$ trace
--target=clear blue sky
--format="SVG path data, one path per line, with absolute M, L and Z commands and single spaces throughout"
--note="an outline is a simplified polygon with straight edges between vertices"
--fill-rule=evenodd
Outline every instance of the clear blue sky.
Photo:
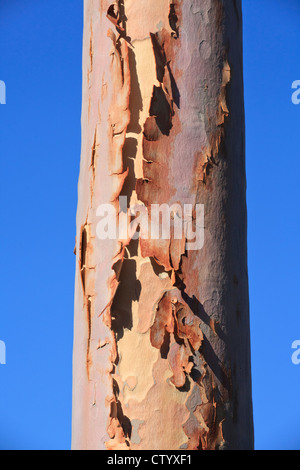
M 69 449 L 71 436 L 71 389 L 72 357 L 75 223 L 80 150 L 82 13 L 82 0 L 0 0 L 0 79 L 5 81 L 7 88 L 7 105 L 0 105 L 1 225 L 1 292 L 0 339 L 6 342 L 8 364 L 0 366 L 0 449 Z M 300 228 L 299 205 L 299 141 L 300 107 L 291 103 L 292 82 L 300 79 L 300 0 L 243 0 L 244 16 L 244 63 L 247 134 L 248 230 L 253 386 L 256 449 L 300 449 L 300 404 L 299 400 L 300 366 L 291 364 L 292 342 L 300 337 L 299 292 L 299 234 Z

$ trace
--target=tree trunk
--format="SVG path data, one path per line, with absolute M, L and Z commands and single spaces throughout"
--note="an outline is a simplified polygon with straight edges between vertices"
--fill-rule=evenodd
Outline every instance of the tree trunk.
M 112 5 L 108 0 L 84 0 L 82 151 L 78 192 L 73 383 L 73 449 L 145 450 L 206 449 L 250 449 L 253 445 L 247 264 L 244 141 L 243 77 L 242 70 L 242 21 L 240 0 L 122 0 Z M 171 206 L 171 236 L 154 235 L 155 230 L 164 224 L 155 204 Z M 129 233 L 124 228 L 131 220 L 141 224 Z M 182 222 L 182 237 L 174 236 L 178 220 Z M 108 239 L 103 238 L 105 221 Z M 191 244 L 193 231 L 197 241 Z M 145 222 L 145 213 L 152 224 Z M 185 206 L 188 212 L 179 212 Z

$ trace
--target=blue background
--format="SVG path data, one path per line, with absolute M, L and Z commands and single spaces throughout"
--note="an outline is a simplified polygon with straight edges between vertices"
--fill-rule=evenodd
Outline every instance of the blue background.
M 0 79 L 5 81 L 7 89 L 7 104 L 0 107 L 1 241 L 0 247 L 1 265 L 0 279 L 1 299 L 0 340 L 6 341 L 7 365 L 0 365 L 0 449 L 69 449 L 71 437 L 72 362 L 75 223 L 80 152 L 81 78 L 82 30 L 82 0 L 0 0 Z M 300 0 L 243 0 L 244 20 L 244 58 L 248 193 L 248 234 L 253 388 L 256 449 L 300 449 L 299 405 L 300 367 L 291 363 L 291 343 L 300 337 L 299 294 L 299 126 L 300 106 L 291 104 L 292 82 L 300 79 Z

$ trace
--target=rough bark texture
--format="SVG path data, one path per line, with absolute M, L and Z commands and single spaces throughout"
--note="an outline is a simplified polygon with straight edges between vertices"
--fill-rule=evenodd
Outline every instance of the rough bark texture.
M 241 0 L 122 0 L 113 5 L 107 0 L 85 0 L 84 5 L 82 144 L 77 220 L 73 399 L 73 449 L 247 449 L 253 446 L 246 232 L 242 50 Z M 142 202 L 151 211 L 150 204 L 175 203 L 205 204 L 205 240 L 202 250 L 187 251 L 184 240 L 132 240 L 128 239 L 99 240 L 96 233 L 98 205 L 111 203 L 121 215 L 120 196 L 127 196 L 129 203 Z

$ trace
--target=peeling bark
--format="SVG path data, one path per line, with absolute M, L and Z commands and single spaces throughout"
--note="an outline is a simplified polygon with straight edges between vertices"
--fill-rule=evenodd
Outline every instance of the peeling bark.
M 82 141 L 81 163 L 78 190 L 73 378 L 73 449 L 143 450 L 188 449 L 248 449 L 253 447 L 247 266 L 242 55 L 241 1 L 201 0 L 122 0 L 112 3 L 107 0 L 84 0 Z M 188 251 L 185 238 L 177 239 L 173 230 L 169 239 L 135 239 L 132 233 L 105 240 L 97 238 L 98 206 L 109 203 L 114 210 L 116 227 L 120 227 L 126 213 L 121 201 L 125 195 L 131 208 L 138 202 L 153 216 L 153 203 L 175 206 L 192 203 L 192 223 L 196 225 L 195 210 L 197 204 L 203 204 L 205 209 L 204 247 Z

